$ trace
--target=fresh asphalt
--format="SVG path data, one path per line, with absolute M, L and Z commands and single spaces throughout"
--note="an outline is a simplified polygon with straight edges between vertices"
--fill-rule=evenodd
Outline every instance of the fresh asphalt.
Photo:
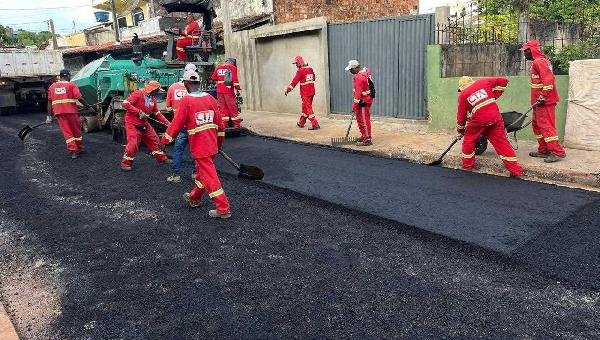
M 253 137 L 230 138 L 223 149 L 241 162 L 261 166 L 267 175 L 262 183 L 237 179 L 230 167 L 219 159 L 224 187 L 232 202 L 234 217 L 228 221 L 214 221 L 206 216 L 210 203 L 196 210 L 186 207 L 180 195 L 192 185 L 186 173 L 184 184 L 166 184 L 169 167 L 157 165 L 148 155 L 139 154 L 132 173 L 122 173 L 117 166 L 123 149 L 102 132 L 84 136 L 88 152 L 78 160 L 68 159 L 56 124 L 35 130 L 24 144 L 15 136 L 20 127 L 44 118 L 36 114 L 0 117 L 1 158 L 0 169 L 0 294 L 22 339 L 30 339 L 357 338 L 599 338 L 600 315 L 598 284 L 600 247 L 600 195 L 584 191 L 427 166 Z

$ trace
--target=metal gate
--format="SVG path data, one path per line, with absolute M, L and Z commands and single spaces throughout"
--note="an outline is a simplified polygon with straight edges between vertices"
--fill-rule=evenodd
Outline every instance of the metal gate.
M 376 97 L 372 112 L 376 116 L 416 119 L 426 119 L 426 45 L 433 43 L 434 31 L 434 15 L 419 15 L 421 16 L 397 17 L 366 21 L 334 24 L 328 24 L 328 37 L 331 113 L 350 113 L 352 101 L 352 76 L 344 70 L 349 60 L 356 59 L 364 66 L 368 67 L 372 70 L 376 91 Z

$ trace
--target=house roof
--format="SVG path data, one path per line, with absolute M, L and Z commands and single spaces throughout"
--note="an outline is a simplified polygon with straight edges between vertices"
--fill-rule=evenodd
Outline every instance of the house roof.
M 97 53 L 109 52 L 110 51 L 132 49 L 132 44 L 131 39 L 123 41 L 119 42 L 121 43 L 110 42 L 98 45 L 75 47 L 62 50 L 65 56 L 96 52 Z M 152 36 L 144 37 L 140 38 L 143 39 L 142 46 L 148 46 L 155 45 L 166 44 L 168 40 L 167 36 L 163 34 L 159 34 Z
M 118 50 L 132 49 L 131 39 L 123 41 L 119 44 L 112 42 L 97 45 L 68 48 L 63 50 L 63 55 L 67 56 L 93 52 L 100 53 Z M 238 31 L 251 28 L 262 25 L 271 20 L 271 14 L 262 14 L 264 15 L 251 16 L 238 19 L 232 21 L 232 28 L 234 31 Z M 168 37 L 163 32 L 152 36 L 142 37 L 142 46 L 149 46 L 165 44 L 168 42 Z M 222 39 L 223 31 L 223 26 L 221 22 L 217 22 L 213 25 L 213 29 L 219 40 Z

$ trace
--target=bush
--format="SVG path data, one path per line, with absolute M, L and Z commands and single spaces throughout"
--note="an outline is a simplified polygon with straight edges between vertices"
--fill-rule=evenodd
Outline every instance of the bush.
M 570 61 L 588 59 L 600 58 L 600 43 L 597 41 L 589 41 L 584 41 L 571 45 L 563 47 L 557 54 L 553 46 L 546 46 L 542 49 L 551 61 L 555 74 L 568 74 Z

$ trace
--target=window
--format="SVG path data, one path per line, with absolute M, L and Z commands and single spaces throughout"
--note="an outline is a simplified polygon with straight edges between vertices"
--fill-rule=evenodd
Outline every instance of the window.
M 124 28 L 128 27 L 126 18 L 124 17 L 120 17 L 122 18 L 118 18 L 118 20 L 117 20 L 119 28 Z
M 134 26 L 138 26 L 140 22 L 144 20 L 144 13 L 141 8 L 137 7 L 132 13 L 133 18 L 133 22 Z

